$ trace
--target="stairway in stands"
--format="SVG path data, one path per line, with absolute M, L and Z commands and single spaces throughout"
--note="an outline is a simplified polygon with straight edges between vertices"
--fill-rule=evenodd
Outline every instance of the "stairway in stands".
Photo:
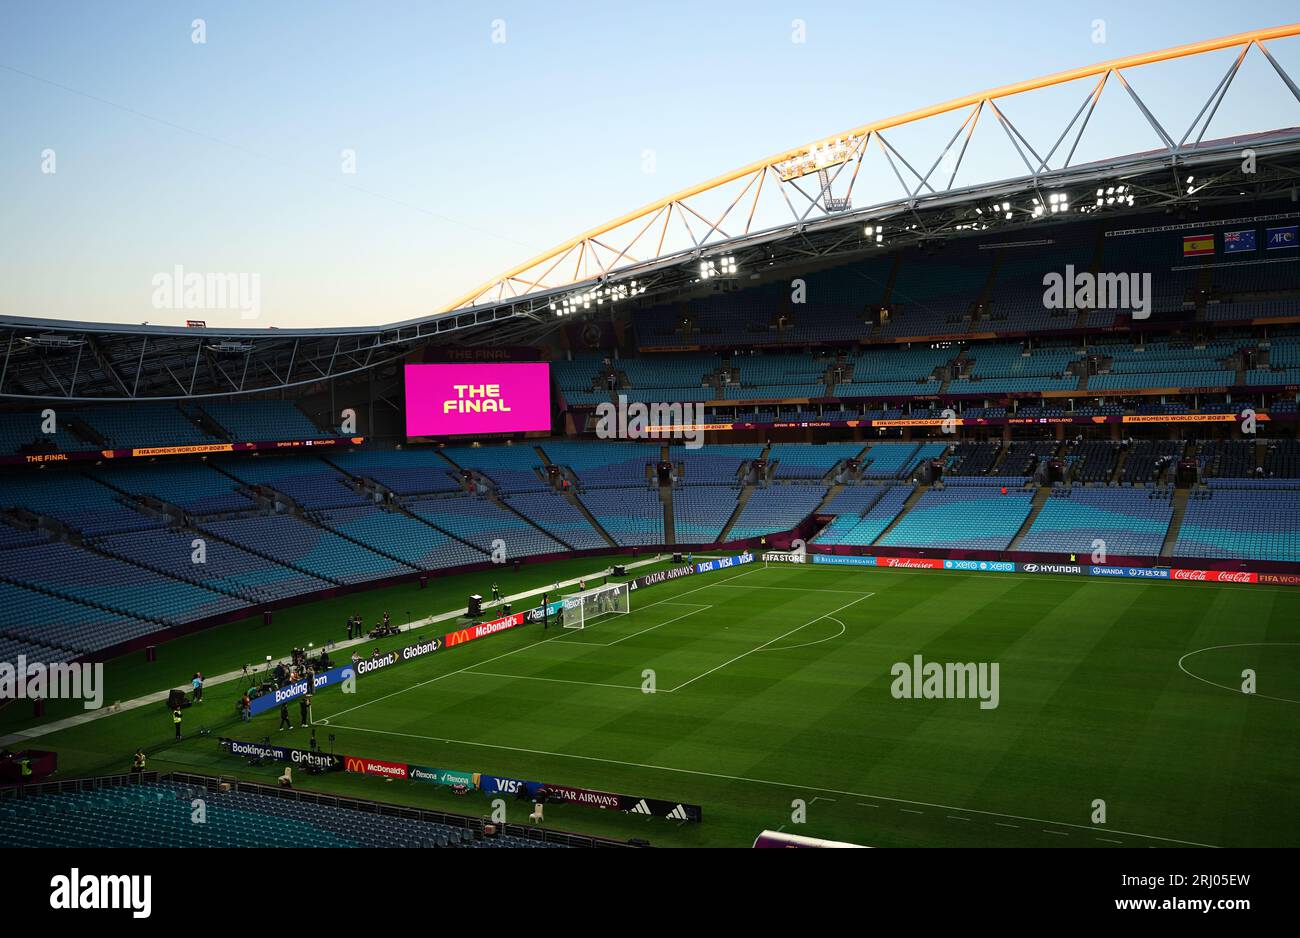
M 422 572 L 419 567 L 391 553 L 331 526 L 321 517 L 322 513 L 306 509 L 294 498 L 266 483 L 248 483 L 217 462 L 208 464 L 237 484 L 237 489 L 264 507 L 272 503 L 277 504 L 276 513 L 282 511 L 304 525 L 318 529 L 399 565 L 412 572 Z M 214 535 L 218 538 L 250 552 L 317 577 L 339 582 L 318 573 L 311 573 L 247 545 Z M 384 507 L 397 513 L 410 514 L 399 505 L 394 504 Z M 352 477 L 347 473 L 343 473 L 340 483 Z M 332 463 L 322 460 L 322 464 L 337 469 Z M 261 514 L 271 515 L 273 511 L 265 510 Z
M 1172 504 L 1173 514 L 1159 555 L 1161 559 L 1172 557 L 1175 546 L 1177 542 L 1189 500 L 1190 490 L 1181 488 L 1174 491 Z
M 1212 287 L 1212 275 L 1210 266 L 1206 265 L 1198 269 L 1195 290 L 1195 303 L 1196 309 L 1195 322 L 1205 322 L 1208 318 L 1208 300 Z
M 727 540 L 731 530 L 743 511 L 756 486 L 753 482 L 744 485 L 738 497 L 736 505 L 731 515 L 718 536 L 719 543 Z M 763 449 L 759 458 L 764 460 L 768 459 L 771 449 L 770 444 Z
M 617 548 L 618 544 L 577 496 L 572 487 L 563 492 L 563 497 L 572 505 L 579 510 L 600 536 L 604 538 L 610 547 Z
M 617 543 L 596 519 L 578 497 L 574 485 L 562 492 L 563 497 L 580 512 L 592 527 L 607 543 L 611 547 L 619 547 Z M 543 469 L 554 464 L 540 444 L 532 447 L 542 462 Z M 545 533 L 554 538 L 555 534 L 539 527 Z
M 930 488 L 930 484 L 921 484 L 915 488 L 895 517 L 873 542 L 871 546 L 877 546 L 881 544 L 886 536 L 896 527 L 912 508 Z
M 549 530 L 518 510 L 499 495 L 496 489 L 492 487 L 487 494 L 488 500 L 499 509 L 508 514 L 517 517 L 549 538 L 558 542 L 569 550 L 575 550 L 574 546 L 565 540 L 556 532 Z
M 663 525 L 665 536 L 665 544 L 676 544 L 675 527 L 675 516 L 672 490 L 670 486 L 658 486 L 658 491 L 663 508 Z M 665 445 L 661 449 L 661 460 L 666 462 L 670 460 L 669 447 Z
M 1088 269 L 1093 278 L 1097 275 L 1103 262 L 1105 248 L 1106 244 L 1105 231 L 1100 227 L 1096 233 L 1092 254 Z M 1078 310 L 1073 329 L 1082 330 L 1086 329 L 1090 311 L 1087 307 Z M 1086 374 L 1077 390 L 1086 390 Z
M 1122 477 L 1123 471 L 1131 452 L 1130 448 L 1122 448 L 1119 453 L 1114 470 L 1110 477 L 1106 480 L 1106 484 L 1117 484 Z
M 970 331 L 976 331 L 976 326 L 984 314 L 988 309 L 988 305 L 997 281 L 997 276 L 1001 266 L 1003 251 L 995 251 L 985 281 L 979 293 L 970 308 Z
M 423 515 L 411 510 L 407 505 L 400 502 L 393 502 L 392 507 L 395 511 L 436 531 L 443 535 L 487 556 L 491 556 L 484 548 L 474 543 L 446 528 L 441 527 Z
M 750 484 L 743 487 L 738 497 L 736 505 L 730 517 L 720 533 L 718 538 L 720 542 L 726 541 L 732 528 L 743 511 L 756 486 Z
M 1029 532 L 1046 503 L 1051 495 L 1052 490 L 1047 487 L 1040 487 L 1035 493 L 1031 502 L 1031 509 L 1023 524 L 1008 546 L 1008 551 L 1018 550 L 1022 541 Z
M 824 514 L 826 508 L 831 502 L 845 487 L 843 484 L 836 483 L 831 485 L 827 490 L 822 500 L 811 514 Z

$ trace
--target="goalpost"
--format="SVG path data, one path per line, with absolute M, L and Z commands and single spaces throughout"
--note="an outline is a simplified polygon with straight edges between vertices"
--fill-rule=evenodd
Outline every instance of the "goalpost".
M 587 623 L 603 616 L 625 614 L 630 613 L 630 589 L 628 583 L 615 583 L 578 593 L 564 599 L 562 613 L 562 628 L 583 629 Z

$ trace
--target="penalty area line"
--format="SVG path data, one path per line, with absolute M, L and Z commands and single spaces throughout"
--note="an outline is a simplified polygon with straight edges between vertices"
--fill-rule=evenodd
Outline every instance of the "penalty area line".
M 474 662 L 463 667 L 405 687 L 334 713 L 324 719 L 335 718 L 373 704 L 468 671 L 479 665 L 486 664 L 564 637 L 562 629 L 558 634 L 511 650 L 483 661 Z M 711 582 L 639 608 L 644 609 L 674 600 L 690 594 L 747 576 L 756 570 L 751 569 L 737 575 L 722 580 Z
M 553 678 L 540 676 L 521 675 L 471 670 L 463 673 L 470 675 L 489 677 L 512 680 L 528 680 L 594 687 L 618 689 L 643 690 L 639 685 L 621 685 Z
M 668 693 L 674 693 L 701 679 L 710 675 L 756 652 L 764 650 L 769 646 L 799 631 L 824 619 L 832 618 L 837 613 L 875 595 L 873 592 L 864 594 L 854 600 L 815 618 L 729 660 L 671 689 Z
M 711 604 L 701 604 L 679 603 L 668 601 L 663 601 L 651 605 L 668 605 L 693 606 L 692 610 L 658 624 L 651 626 L 609 642 L 595 642 L 570 640 L 565 644 L 599 647 L 610 647 L 627 640 L 676 622 L 705 610 L 714 608 Z M 586 631 L 584 630 L 569 630 L 571 631 Z

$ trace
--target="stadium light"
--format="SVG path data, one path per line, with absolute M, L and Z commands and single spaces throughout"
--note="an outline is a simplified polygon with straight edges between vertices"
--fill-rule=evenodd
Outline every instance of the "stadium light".
M 76 348 L 84 344 L 84 340 L 71 338 L 51 333 L 47 333 L 36 336 L 25 336 L 22 340 L 25 344 L 35 347 L 57 349 L 67 349 Z
M 1094 205 L 1081 207 L 1080 211 L 1096 210 L 1108 206 L 1121 206 L 1126 205 L 1131 206 L 1135 204 L 1135 198 L 1129 186 L 1122 184 L 1103 187 L 1099 187 L 1096 192 Z
M 627 283 L 617 283 L 602 287 L 597 287 L 587 291 L 573 294 L 549 305 L 550 310 L 558 316 L 566 316 L 582 310 L 589 310 L 593 303 L 599 307 L 608 302 L 612 305 L 618 301 L 645 293 L 647 288 L 635 279 Z
M 255 349 L 252 343 L 243 343 L 229 340 L 218 343 L 209 344 L 205 347 L 209 350 L 217 353 L 240 354 L 250 353 Z
M 707 280 L 718 276 L 734 278 L 738 272 L 738 266 L 733 255 L 724 255 L 719 258 L 702 260 L 699 267 L 700 279 Z

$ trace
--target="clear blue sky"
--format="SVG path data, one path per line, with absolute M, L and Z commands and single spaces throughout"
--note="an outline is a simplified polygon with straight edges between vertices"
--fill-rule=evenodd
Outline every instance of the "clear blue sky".
M 0 16 L 0 314 L 179 324 L 186 313 L 152 308 L 152 276 L 180 264 L 190 271 L 256 272 L 261 278 L 261 317 L 249 324 L 233 312 L 198 314 L 214 325 L 374 324 L 419 316 L 516 262 L 624 211 L 755 159 L 865 122 L 982 89 L 1096 61 L 1300 19 L 1295 2 L 928 2 L 785 0 L 590 2 L 186 2 L 11 2 Z M 1287 97 L 1262 58 L 1256 53 L 1210 135 L 1300 124 L 1300 105 Z M 1148 102 L 1172 111 L 1178 137 L 1231 59 L 1217 57 L 1131 73 Z M 1081 98 L 1074 92 L 1008 108 L 1027 129 L 1060 128 Z M 1272 48 L 1300 82 L 1300 41 L 1287 39 Z M 1133 151 L 1154 145 L 1139 123 L 1129 123 Z M 343 149 L 356 151 L 356 174 L 340 172 Z M 193 19 L 206 21 L 206 43 L 191 41 Z M 41 173 L 44 150 L 54 150 L 57 173 Z M 493 20 L 505 21 L 505 43 L 493 42 Z M 806 42 L 792 42 L 794 20 L 805 23 Z M 1094 20 L 1105 21 L 1105 43 L 1094 42 Z

